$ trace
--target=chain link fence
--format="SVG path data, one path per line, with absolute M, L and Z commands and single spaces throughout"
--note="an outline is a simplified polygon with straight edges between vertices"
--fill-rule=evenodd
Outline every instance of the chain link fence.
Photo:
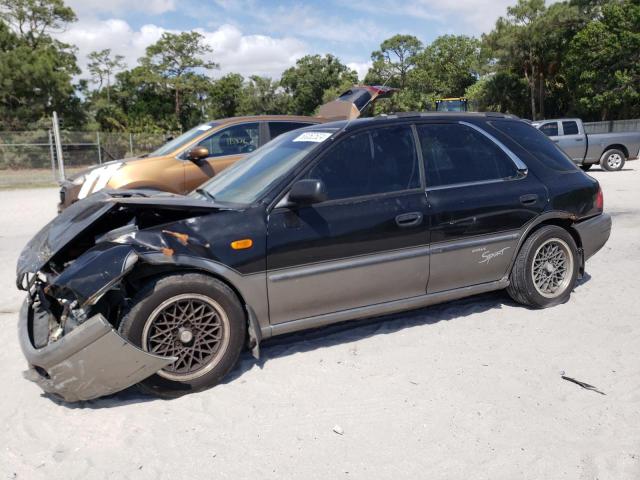
M 174 134 L 140 133 L 84 132 L 60 131 L 64 167 L 82 167 L 106 162 L 112 160 L 132 157 L 151 152 L 166 142 L 167 138 Z M 13 169 L 31 169 L 54 168 L 57 163 L 54 140 L 51 131 L 44 130 L 40 131 L 22 131 L 0 132 L 0 170 Z

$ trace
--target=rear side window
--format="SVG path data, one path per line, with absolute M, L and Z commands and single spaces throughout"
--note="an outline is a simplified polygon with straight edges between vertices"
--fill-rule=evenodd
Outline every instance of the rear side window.
M 575 171 L 577 167 L 574 164 L 565 153 L 543 134 L 535 128 L 521 121 L 492 121 L 491 125 L 508 136 L 526 150 L 548 166 L 559 171 Z
M 288 122 L 283 121 L 279 122 L 269 122 L 268 124 L 269 126 L 270 138 L 273 139 L 284 133 L 297 129 L 313 125 L 312 123 L 294 122 Z
M 573 121 L 563 121 L 562 123 L 564 136 L 565 135 L 575 135 L 579 133 L 579 128 L 578 130 L 577 122 Z
M 307 174 L 305 178 L 322 180 L 327 190 L 328 200 L 332 200 L 406 190 L 420 187 L 420 171 L 411 128 L 405 125 L 381 128 L 354 134 L 333 146 Z
M 418 134 L 426 167 L 427 187 L 433 187 L 510 178 L 517 176 L 518 172 L 514 163 L 501 148 L 484 135 L 470 127 L 459 124 L 423 124 L 417 126 Z
M 558 136 L 559 133 L 558 126 L 557 122 L 551 122 L 553 123 L 548 123 L 541 126 L 539 129 L 543 133 L 548 136 Z

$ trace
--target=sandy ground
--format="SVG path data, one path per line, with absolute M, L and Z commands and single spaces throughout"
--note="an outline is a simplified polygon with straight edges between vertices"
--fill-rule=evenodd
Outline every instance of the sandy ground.
M 13 287 L 15 260 L 25 241 L 55 213 L 56 190 L 47 189 L 0 192 L 0 346 L 0 425 L 0 478 L 37 479 L 312 478 L 547 479 L 639 479 L 640 473 L 640 317 L 637 281 L 640 276 L 640 165 L 635 162 L 619 173 L 592 172 L 603 185 L 606 210 L 614 216 L 614 230 L 608 245 L 588 263 L 588 276 L 576 289 L 568 303 L 549 310 L 535 312 L 516 305 L 499 292 L 384 319 L 357 322 L 275 340 L 264 345 L 261 363 L 244 354 L 234 375 L 215 389 L 170 401 L 142 397 L 132 392 L 68 407 L 42 395 L 37 386 L 21 378 L 24 362 L 16 338 L 16 313 L 22 297 Z M 561 379 L 561 372 L 601 388 L 604 396 Z M 343 428 L 343 436 L 333 432 L 335 424 Z

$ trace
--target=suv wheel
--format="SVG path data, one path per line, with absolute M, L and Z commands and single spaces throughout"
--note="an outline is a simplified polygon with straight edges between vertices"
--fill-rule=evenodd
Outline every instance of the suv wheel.
M 165 276 L 154 280 L 134 297 L 131 307 L 122 320 L 119 330 L 124 337 L 145 351 L 158 355 L 178 357 L 176 361 L 140 383 L 138 387 L 144 392 L 164 397 L 175 397 L 186 393 L 207 389 L 217 384 L 234 366 L 243 347 L 246 333 L 246 323 L 242 306 L 233 291 L 224 283 L 205 275 L 188 273 Z
M 616 149 L 612 149 L 605 152 L 602 156 L 600 162 L 601 166 L 604 170 L 611 171 L 617 171 L 621 170 L 624 166 L 626 158 L 624 152 Z
M 518 254 L 510 276 L 510 284 L 506 291 L 515 301 L 536 308 L 544 308 L 556 305 L 567 301 L 575 284 L 578 272 L 578 260 L 577 248 L 572 236 L 565 230 L 556 226 L 544 226 L 530 235 L 525 242 Z

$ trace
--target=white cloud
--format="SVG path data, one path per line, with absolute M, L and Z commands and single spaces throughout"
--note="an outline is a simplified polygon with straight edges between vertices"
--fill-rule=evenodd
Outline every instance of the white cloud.
M 347 67 L 357 72 L 359 81 L 363 81 L 373 62 L 369 61 L 367 62 L 351 62 L 347 63 Z
M 289 37 L 278 38 L 261 35 L 245 35 L 237 27 L 226 24 L 212 31 L 197 29 L 205 38 L 205 42 L 212 47 L 213 53 L 209 58 L 220 65 L 221 69 L 212 71 L 212 76 L 217 77 L 230 72 L 237 72 L 246 76 L 254 74 L 278 77 L 283 70 L 294 64 L 296 60 L 307 53 L 307 46 L 299 40 Z M 164 31 L 178 32 L 174 30 L 168 30 L 153 24 L 144 25 L 138 30 L 134 30 L 126 21 L 118 19 L 80 21 L 58 36 L 63 41 L 77 46 L 79 63 L 83 71 L 83 77 L 87 77 L 86 68 L 87 56 L 91 51 L 110 48 L 114 54 L 122 54 L 129 68 L 135 66 L 139 57 L 144 55 L 146 47 L 158 40 Z
M 175 0 L 146 0 L 142 2 L 138 2 L 129 0 L 67 0 L 66 3 L 77 13 L 81 16 L 85 14 L 108 13 L 126 13 L 132 11 L 140 11 L 152 15 L 156 15 L 176 10 Z
M 344 6 L 373 14 L 402 16 L 421 19 L 432 22 L 438 31 L 443 29 L 459 34 L 478 35 L 492 29 L 498 17 L 506 15 L 507 7 L 515 4 L 515 0 L 408 0 L 401 2 L 393 0 L 379 0 L 374 3 L 363 0 L 354 0 Z

